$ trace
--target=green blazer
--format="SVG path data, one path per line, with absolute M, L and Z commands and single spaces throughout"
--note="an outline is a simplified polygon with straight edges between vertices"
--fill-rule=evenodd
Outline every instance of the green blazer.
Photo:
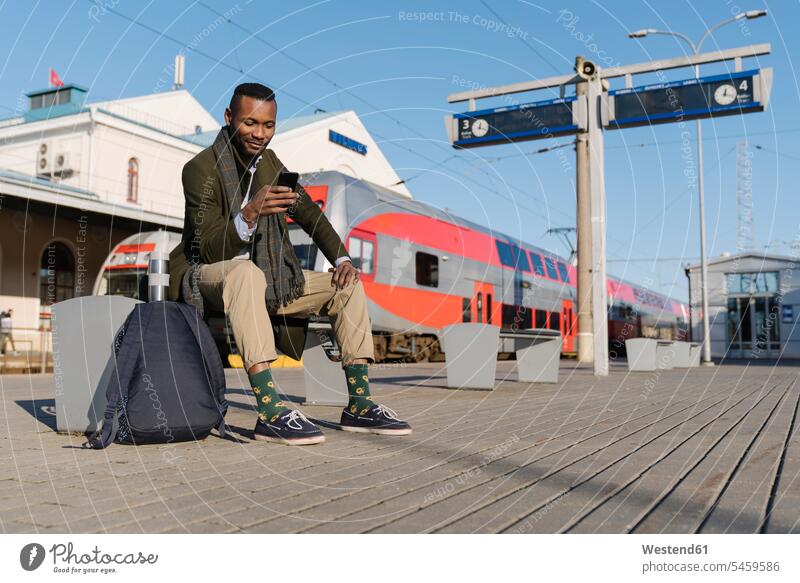
M 193 256 L 202 263 L 209 264 L 231 259 L 251 243 L 241 240 L 236 229 L 223 188 L 221 175 L 216 168 L 214 153 L 210 147 L 200 152 L 183 167 L 182 180 L 185 199 L 185 215 L 182 240 L 170 254 L 170 279 L 169 300 L 183 301 L 181 290 L 182 280 L 190 264 L 189 258 Z M 340 257 L 349 256 L 341 239 L 319 207 L 311 199 L 302 187 L 298 186 L 299 201 L 293 219 L 313 240 L 317 247 L 332 264 Z M 285 354 L 296 359 L 300 359 L 304 347 L 308 321 L 302 319 L 277 317 L 271 318 L 275 335 L 276 346 Z M 266 149 L 255 173 L 250 194 L 257 192 L 262 186 L 276 183 L 277 175 L 285 168 L 272 150 Z M 242 192 L 246 191 L 249 174 L 245 172 L 242 176 Z M 281 214 L 280 219 L 285 230 L 287 224 L 285 214 Z

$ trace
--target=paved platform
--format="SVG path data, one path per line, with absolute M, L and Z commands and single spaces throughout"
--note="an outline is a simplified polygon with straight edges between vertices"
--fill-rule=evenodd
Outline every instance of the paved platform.
M 309 417 L 330 421 L 325 445 L 288 447 L 252 441 L 255 402 L 240 371 L 228 371 L 231 440 L 212 436 L 199 443 L 133 447 L 114 445 L 103 451 L 78 450 L 82 438 L 56 434 L 51 375 L 1 375 L 2 419 L 0 426 L 0 525 L 5 533 L 45 533 L 402 532 L 592 532 L 685 533 L 800 532 L 800 440 L 798 436 L 799 366 L 762 363 L 633 374 L 616 365 L 607 379 L 600 379 L 564 360 L 558 385 L 517 384 L 513 362 L 498 363 L 498 388 L 492 392 L 447 390 L 441 364 L 405 365 L 372 368 L 374 395 L 413 423 L 414 434 L 407 437 L 366 436 L 337 431 L 338 409 L 326 407 L 300 407 Z M 275 373 L 280 388 L 290 395 L 301 382 L 301 369 L 282 369 Z

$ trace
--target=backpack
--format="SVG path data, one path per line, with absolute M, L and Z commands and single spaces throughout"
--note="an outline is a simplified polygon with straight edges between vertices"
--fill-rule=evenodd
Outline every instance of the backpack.
M 116 336 L 114 343 L 114 366 L 105 390 L 107 401 L 102 428 L 84 444 L 84 448 L 103 449 L 114 441 L 125 444 L 166 443 L 204 439 L 215 426 L 223 438 L 225 434 L 224 417 L 227 411 L 224 371 L 219 353 L 210 332 L 194 307 L 184 303 L 164 301 L 137 304 Z

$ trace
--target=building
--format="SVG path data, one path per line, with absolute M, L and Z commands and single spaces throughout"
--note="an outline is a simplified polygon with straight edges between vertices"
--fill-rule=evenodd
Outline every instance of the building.
M 410 193 L 354 111 L 327 112 L 319 111 L 310 115 L 281 118 L 279 108 L 276 134 L 269 147 L 274 150 L 286 167 L 292 171 L 307 174 L 328 171 L 335 171 L 388 188 L 396 193 L 412 198 Z M 216 130 L 184 138 L 204 147 L 210 146 L 217 134 Z
M 183 225 L 184 204 L 180 176 L 185 163 L 214 140 L 221 123 L 184 89 L 128 98 L 87 103 L 87 88 L 73 84 L 27 93 L 29 108 L 21 115 L 0 121 L 0 310 L 15 308 L 15 336 L 36 346 L 41 318 L 54 302 L 91 293 L 102 262 L 119 241 L 137 232 L 164 229 L 179 232 Z M 278 120 L 277 134 L 271 145 L 288 169 L 302 173 L 334 170 L 382 185 L 410 198 L 410 194 L 354 111 L 319 112 L 309 115 Z M 214 113 L 222 119 L 223 110 Z
M 796 263 L 795 258 L 752 252 L 723 256 L 708 262 L 708 292 L 711 351 L 713 358 L 800 358 L 800 333 L 796 325 L 800 308 L 800 273 L 794 274 Z M 703 334 L 703 318 L 700 288 L 700 265 L 692 265 L 685 270 L 688 278 L 692 337 L 693 341 L 701 341 Z
M 38 349 L 40 340 L 38 329 L 53 302 L 90 293 L 99 270 L 110 250 L 119 241 L 141 230 L 181 229 L 182 217 L 179 168 L 198 151 L 199 147 L 171 133 L 184 123 L 211 129 L 217 122 L 185 91 L 169 92 L 161 100 L 124 100 L 85 105 L 86 89 L 75 84 L 28 94 L 30 108 L 24 114 L 0 123 L 0 307 L 15 309 L 14 326 L 23 349 Z

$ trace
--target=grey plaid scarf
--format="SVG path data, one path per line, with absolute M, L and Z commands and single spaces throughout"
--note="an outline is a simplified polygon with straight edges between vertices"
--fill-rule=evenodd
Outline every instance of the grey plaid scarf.
M 278 213 L 259 217 L 254 237 L 254 242 L 251 248 L 251 258 L 265 274 L 267 283 L 266 300 L 268 311 L 272 312 L 303 295 L 305 280 L 301 267 L 291 244 L 285 224 Z M 239 212 L 244 195 L 241 189 L 241 181 L 232 149 L 234 145 L 230 141 L 229 126 L 224 126 L 215 139 L 212 149 L 216 157 L 216 164 L 222 178 L 224 193 L 229 203 L 230 212 L 232 217 Z M 277 182 L 277 175 L 271 179 L 273 184 Z

